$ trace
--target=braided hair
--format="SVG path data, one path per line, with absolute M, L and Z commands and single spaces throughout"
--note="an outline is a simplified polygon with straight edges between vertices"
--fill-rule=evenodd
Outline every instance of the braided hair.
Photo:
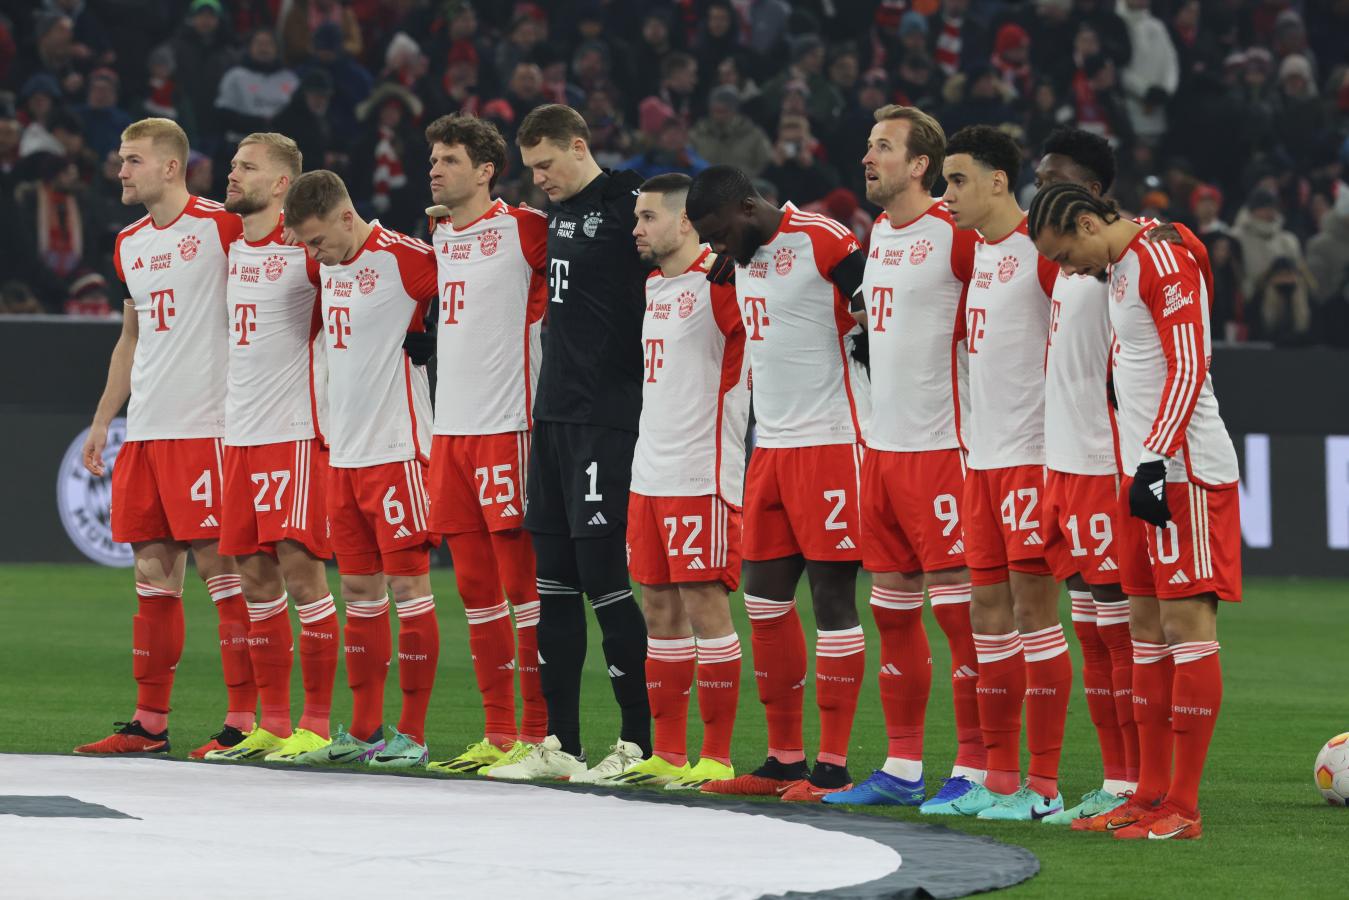
M 1061 234 L 1072 234 L 1076 232 L 1077 218 L 1084 214 L 1095 214 L 1108 224 L 1121 218 L 1115 202 L 1097 196 L 1083 186 L 1066 182 L 1059 182 L 1045 187 L 1036 193 L 1030 205 L 1027 224 L 1029 235 L 1034 242 L 1045 228 L 1051 228 Z

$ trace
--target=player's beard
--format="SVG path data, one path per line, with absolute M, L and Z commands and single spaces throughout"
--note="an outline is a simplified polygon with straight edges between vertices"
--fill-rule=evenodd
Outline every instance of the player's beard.
M 882 177 L 878 176 L 877 180 L 873 182 L 866 182 L 865 187 L 866 200 L 874 204 L 883 207 L 892 200 L 900 193 L 899 189 L 890 186 Z
M 227 199 L 224 205 L 227 212 L 233 213 L 242 216 L 247 216 L 258 212 L 266 208 L 266 201 L 259 196 L 241 192 L 239 196 L 233 199 Z

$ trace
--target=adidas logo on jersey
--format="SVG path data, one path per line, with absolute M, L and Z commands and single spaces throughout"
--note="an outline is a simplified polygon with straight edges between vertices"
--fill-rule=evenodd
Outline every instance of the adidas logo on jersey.
M 144 266 L 142 259 L 138 256 L 131 268 L 133 271 L 136 270 L 142 269 Z
M 1043 541 L 1038 533 L 1032 532 L 1024 541 L 1023 546 L 1031 546 L 1042 545 Z
M 893 676 L 901 676 L 902 672 L 892 663 L 886 663 L 881 667 L 880 672 L 883 674 Z
M 1172 585 L 1178 585 L 1190 583 L 1190 579 L 1183 570 L 1177 570 L 1169 580 L 1168 583 Z
M 500 514 L 505 517 L 513 517 L 519 514 L 517 510 L 513 504 L 507 503 L 502 509 Z
M 706 567 L 700 558 L 695 557 L 688 564 L 687 568 L 691 570 L 704 570 Z
M 611 678 L 623 677 L 626 674 L 616 666 L 611 664 L 608 668 L 608 673 Z
M 219 527 L 219 523 L 214 515 L 209 515 L 201 522 L 199 527 L 205 528 L 210 527 Z
M 1103 572 L 1107 572 L 1118 571 L 1118 566 L 1112 558 L 1108 557 L 1102 561 L 1098 568 L 1098 571 Z
M 963 539 L 958 539 L 951 547 L 948 551 L 948 555 L 956 555 L 963 554 L 965 551 Z
M 593 526 L 601 526 L 609 524 L 602 512 L 597 512 L 588 520 L 587 524 Z
M 410 537 L 413 535 L 405 525 L 400 525 L 394 535 L 396 539 L 401 539 Z
M 843 550 L 853 550 L 857 547 L 850 537 L 845 536 L 836 546 L 836 549 Z

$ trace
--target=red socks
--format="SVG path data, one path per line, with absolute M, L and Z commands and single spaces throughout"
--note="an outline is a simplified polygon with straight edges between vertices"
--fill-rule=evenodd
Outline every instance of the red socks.
M 330 594 L 314 602 L 297 608 L 301 625 L 299 646 L 305 699 L 303 713 L 297 726 L 323 737 L 329 737 L 331 705 L 338 656 L 341 644 L 334 600 Z
M 538 658 L 537 626 L 540 614 L 536 574 L 536 565 L 531 538 L 528 533 L 518 529 L 492 533 L 491 538 L 499 578 L 515 614 L 518 664 L 522 705 L 520 739 L 528 743 L 541 743 L 548 734 L 547 710 L 541 687 Z
M 290 702 L 290 681 L 293 662 L 293 645 L 290 620 L 287 611 L 288 595 L 284 593 L 272 601 L 246 604 L 249 622 L 248 646 L 251 665 L 261 705 L 260 727 L 279 737 L 288 737 L 291 733 Z
M 648 637 L 645 667 L 646 683 L 654 729 L 654 752 L 671 764 L 682 767 L 687 761 L 686 733 L 688 708 L 695 667 L 695 643 L 692 637 L 665 639 Z
M 149 732 L 158 734 L 166 728 L 175 671 L 180 660 L 184 643 L 184 624 L 181 591 L 170 591 L 142 583 L 137 583 L 138 610 L 133 619 L 133 674 L 137 684 L 137 708 L 134 716 Z
M 206 579 L 206 585 L 219 617 L 219 633 L 223 675 L 227 689 L 228 703 L 225 723 L 246 732 L 253 728 L 258 695 L 252 672 L 248 646 L 249 621 L 241 584 L 241 576 L 234 574 L 223 574 Z
M 397 729 L 421 744 L 426 744 L 425 730 L 427 714 L 438 662 L 439 646 L 439 634 L 433 595 L 396 602 L 399 621 L 399 680 L 403 698 L 401 714 Z M 511 724 L 513 728 L 514 722 L 512 713 Z
M 1109 652 L 1111 667 L 1111 680 L 1116 719 L 1120 729 L 1125 763 L 1125 782 L 1136 785 L 1138 779 L 1139 761 L 1138 734 L 1134 720 L 1133 699 L 1133 655 L 1132 640 L 1129 630 L 1130 611 L 1128 601 L 1095 604 L 1097 633 Z
M 1112 685 L 1112 664 L 1109 651 L 1098 633 L 1095 604 L 1089 592 L 1069 591 L 1072 607 L 1072 623 L 1081 648 L 1083 659 L 1082 677 L 1089 714 L 1098 736 L 1105 780 L 1115 782 L 1127 782 L 1122 734 L 1117 720 Z
M 932 677 L 930 650 L 922 618 L 924 600 L 922 592 L 907 592 L 872 587 L 870 605 L 880 636 L 881 662 L 878 680 L 881 700 L 886 726 L 888 758 L 922 763 L 923 755 L 924 723 Z
M 978 676 L 978 662 L 970 618 L 971 585 L 967 583 L 930 585 L 928 591 L 933 613 L 946 637 L 951 655 L 951 678 L 957 737 L 956 767 L 981 771 L 987 767 L 987 756 L 980 724 L 978 699 L 976 691 Z
M 1072 678 L 1072 665 L 1061 623 L 1021 635 L 1026 665 L 1026 682 L 1025 713 L 1028 749 L 1030 753 L 1028 786 L 1038 794 L 1051 798 L 1059 794 L 1057 781 Z
M 1173 736 L 1169 718 L 1172 702 L 1173 667 L 1170 648 L 1163 644 L 1134 641 L 1133 692 L 1134 715 L 1139 741 L 1139 779 L 1134 798 L 1144 804 L 1152 804 L 1167 793 L 1171 781 Z
M 348 601 L 345 640 L 345 652 L 348 683 L 353 695 L 351 734 L 363 742 L 382 726 L 384 693 L 392 649 L 388 612 L 389 602 L 387 597 L 371 601 Z
M 1171 712 L 1174 737 L 1174 769 L 1167 794 L 1167 804 L 1189 818 L 1198 818 L 1198 796 L 1200 781 L 1222 700 L 1223 686 L 1218 643 L 1214 642 L 1186 642 L 1171 646 L 1174 671 Z
M 820 745 L 817 759 L 821 762 L 842 766 L 846 764 L 849 742 L 865 668 L 865 638 L 861 625 L 841 630 L 818 630 L 816 648 L 816 691 L 820 725 Z
M 701 759 L 712 759 L 725 765 L 730 765 L 730 750 L 738 703 L 742 652 L 737 634 L 733 632 L 726 636 L 696 641 L 698 704 L 704 730 Z
M 484 712 L 484 736 L 500 749 L 509 749 L 516 737 L 514 678 L 515 643 L 508 604 L 503 600 L 494 605 L 482 607 L 465 606 L 469 629 L 469 645 Z
M 803 706 L 803 689 L 807 671 L 807 661 L 804 634 L 793 600 L 781 602 L 745 594 L 745 605 L 750 622 L 754 670 L 759 697 L 765 708 L 767 723 L 768 755 L 786 764 L 804 760 L 802 728 Z
M 1026 694 L 1027 672 L 1020 634 L 1015 631 L 1004 634 L 973 634 L 979 668 L 977 686 L 979 714 L 987 755 L 986 789 L 1001 794 L 1011 794 L 1017 790 L 1020 780 L 1020 734 L 1023 702 Z

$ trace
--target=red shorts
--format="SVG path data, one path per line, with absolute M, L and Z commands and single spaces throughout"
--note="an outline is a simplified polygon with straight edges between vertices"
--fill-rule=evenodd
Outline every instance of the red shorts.
M 963 491 L 964 467 L 963 453 L 957 449 L 910 452 L 897 452 L 868 449 L 863 460 L 861 509 L 864 553 L 862 566 L 870 572 L 932 572 L 965 566 L 964 535 L 960 528 L 959 500 Z
M 434 435 L 430 466 L 431 530 L 439 534 L 455 534 L 485 530 L 497 532 L 521 528 L 523 522 L 525 470 L 529 452 L 529 432 L 509 432 L 489 435 Z
M 220 537 L 222 440 L 216 438 L 191 438 L 124 442 L 117 455 L 112 473 L 111 528 L 114 541 L 128 543 L 167 540 L 183 542 L 203 540 L 214 541 Z
M 1132 478 L 1121 478 L 1118 507 L 1122 533 L 1121 550 L 1122 588 L 1130 596 L 1154 596 L 1160 599 L 1180 599 L 1211 593 L 1226 601 L 1241 601 L 1241 536 L 1238 491 L 1234 488 L 1216 490 L 1189 483 L 1166 482 L 1166 496 L 1172 519 L 1161 529 L 1129 515 L 1128 493 Z
M 424 486 L 426 464 L 415 460 L 355 468 L 329 468 L 327 500 L 331 544 L 341 574 L 362 575 L 380 574 L 410 576 L 426 574 L 429 570 L 429 552 L 440 541 L 438 536 L 428 531 L 427 520 L 428 504 Z
M 967 564 L 971 569 L 971 581 L 977 585 L 994 584 L 1006 580 L 1006 569 L 1046 576 L 1051 573 L 1044 559 L 1043 511 L 1042 506 L 1044 467 L 1039 465 L 1024 465 L 987 470 L 969 469 L 964 484 L 962 509 Z
M 813 561 L 861 561 L 860 473 L 863 448 L 859 443 L 792 448 L 756 448 L 750 461 L 745 486 L 744 526 L 745 534 L 744 557 L 749 560 L 767 560 L 799 555 Z
M 1048 470 L 1045 477 L 1044 512 L 1045 557 L 1056 579 L 1061 581 L 1076 573 L 1089 585 L 1111 585 L 1120 583 L 1121 576 L 1115 541 L 1118 480 L 1117 475 L 1081 475 Z
M 325 498 L 328 452 L 317 439 L 251 446 L 225 446 L 224 451 L 224 498 L 221 515 L 220 553 L 241 556 L 263 552 L 275 556 L 275 545 L 282 540 L 291 540 L 303 545 L 314 557 L 330 558 Z
M 628 566 L 633 579 L 643 585 L 663 585 L 720 580 L 732 592 L 738 587 L 741 564 L 741 513 L 715 495 L 676 497 L 651 497 L 633 492 L 629 496 L 627 527 Z

